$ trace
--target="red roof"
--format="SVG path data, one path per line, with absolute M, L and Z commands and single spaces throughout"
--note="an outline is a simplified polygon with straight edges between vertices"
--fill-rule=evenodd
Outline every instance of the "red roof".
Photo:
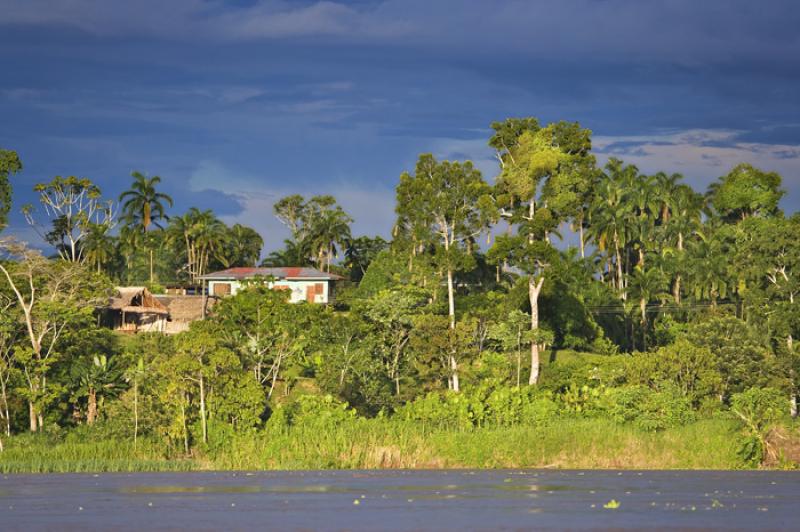
M 272 267 L 268 268 L 254 267 L 235 267 L 226 270 L 210 273 L 199 278 L 206 280 L 238 280 L 258 276 L 271 277 L 284 280 L 328 280 L 333 281 L 343 279 L 340 275 L 323 272 L 313 268 L 303 267 Z

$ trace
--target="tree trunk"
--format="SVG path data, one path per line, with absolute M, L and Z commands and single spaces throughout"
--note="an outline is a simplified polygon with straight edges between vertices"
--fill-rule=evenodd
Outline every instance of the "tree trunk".
M 529 300 L 531 308 L 531 331 L 538 331 L 539 323 L 538 298 L 544 281 L 544 275 L 536 282 L 532 274 L 529 279 Z M 529 380 L 529 385 L 533 385 L 538 382 L 539 374 L 539 343 L 535 337 L 531 343 L 531 368 Z
M 521 330 L 518 330 L 517 356 L 516 377 L 516 387 L 519 388 L 521 383 L 521 359 L 522 355 L 521 350 Z
M 646 305 L 646 299 L 640 299 L 641 322 L 642 326 L 642 339 L 643 351 L 647 351 L 647 328 Z
M 201 422 L 203 439 L 203 443 L 207 445 L 207 424 L 206 415 L 205 394 L 205 390 L 204 377 L 201 371 L 199 380 L 200 392 L 200 406 Z
M 152 247 L 149 251 L 149 264 L 150 268 L 149 269 L 150 279 L 151 289 L 154 279 L 154 253 Z
M 97 397 L 96 390 L 90 387 L 88 391 L 87 419 L 87 425 L 93 425 L 97 417 Z
M 452 269 L 448 268 L 447 273 L 448 299 L 449 323 L 451 331 L 455 329 L 454 293 L 453 276 Z M 453 391 L 460 392 L 457 362 L 454 354 L 451 353 L 449 359 L 450 370 L 452 374 Z
M 38 419 L 35 408 L 33 402 L 29 400 L 29 416 L 30 432 L 36 432 L 38 428 Z
M 189 454 L 189 448 L 188 431 L 186 419 L 185 404 L 187 400 L 185 394 L 181 402 L 181 412 L 183 431 L 184 448 L 185 454 Z
M 585 242 L 584 235 L 583 220 L 582 216 L 579 222 L 579 232 L 580 250 L 581 258 L 585 260 Z
M 617 288 L 621 293 L 621 299 L 626 301 L 626 297 L 624 280 L 621 255 L 618 238 L 616 231 L 614 236 L 615 248 L 616 259 L 617 281 Z
M 138 397 L 138 384 L 137 379 L 134 379 L 134 449 L 135 451 L 137 446 L 138 432 Z
M 5 422 L 5 431 L 6 435 L 10 437 L 10 413 L 8 403 L 6 385 L 5 381 L 0 381 L 0 385 L 2 394 L 3 408 L 3 415 Z

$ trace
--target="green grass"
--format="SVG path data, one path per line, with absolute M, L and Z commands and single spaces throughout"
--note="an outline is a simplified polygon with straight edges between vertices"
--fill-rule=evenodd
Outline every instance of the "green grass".
M 561 419 L 543 427 L 520 426 L 503 428 L 485 428 L 461 431 L 425 431 L 419 426 L 386 419 L 355 419 L 351 422 L 328 426 L 296 426 L 288 430 L 238 435 L 188 459 L 170 458 L 157 444 L 141 441 L 135 450 L 129 441 L 49 441 L 44 437 L 17 437 L 7 440 L 6 451 L 0 455 L 0 472 L 109 472 L 211 470 L 426 468 L 522 468 L 526 467 L 660 469 L 736 469 L 744 466 L 736 453 L 739 441 L 736 424 L 726 420 L 704 420 L 687 426 L 651 433 L 603 419 Z

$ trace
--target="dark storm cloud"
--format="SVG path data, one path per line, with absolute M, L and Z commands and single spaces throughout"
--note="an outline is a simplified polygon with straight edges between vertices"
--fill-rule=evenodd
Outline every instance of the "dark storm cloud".
M 622 156 L 646 171 L 680 171 L 701 188 L 736 162 L 747 160 L 784 174 L 791 208 L 800 198 L 800 96 L 800 3 L 793 1 L 756 2 L 737 0 L 646 2 L 636 0 L 494 1 L 407 0 L 336 2 L 253 0 L 141 0 L 135 3 L 118 0 L 0 0 L 0 117 L 0 146 L 19 150 L 27 169 L 15 181 L 17 203 L 31 201 L 30 184 L 60 174 L 88 175 L 114 196 L 126 186 L 131 169 L 160 174 L 181 209 L 194 204 L 252 224 L 264 232 L 269 248 L 278 245 L 283 236 L 268 211 L 273 197 L 288 192 L 328 192 L 343 197 L 364 231 L 386 233 L 392 221 L 392 189 L 400 172 L 412 168 L 418 152 L 431 151 L 442 158 L 473 158 L 489 179 L 497 169 L 486 144 L 489 122 L 511 116 L 537 115 L 541 120 L 576 120 L 593 130 L 599 157 Z M 17 215 L 12 226 L 19 231 L 22 221 Z

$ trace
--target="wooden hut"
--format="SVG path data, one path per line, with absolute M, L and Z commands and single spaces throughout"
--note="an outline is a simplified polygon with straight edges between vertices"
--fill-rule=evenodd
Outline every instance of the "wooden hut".
M 115 287 L 115 296 L 110 298 L 109 303 L 106 309 L 106 314 L 112 328 L 119 331 L 134 333 L 142 331 L 147 332 L 162 332 L 166 330 L 169 312 L 166 306 L 161 303 L 146 287 Z

